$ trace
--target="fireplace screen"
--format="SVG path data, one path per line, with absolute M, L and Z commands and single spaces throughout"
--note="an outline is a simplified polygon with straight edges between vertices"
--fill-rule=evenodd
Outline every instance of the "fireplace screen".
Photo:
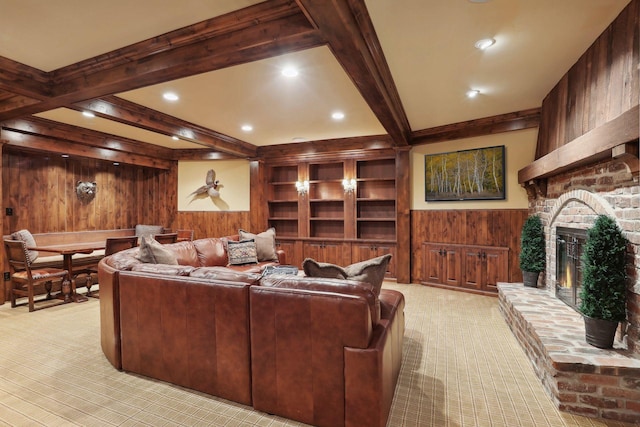
M 581 259 L 583 246 L 586 241 L 586 230 L 559 227 L 557 228 L 556 251 L 556 296 L 570 306 L 576 310 L 581 301 L 579 296 L 582 282 L 582 274 Z

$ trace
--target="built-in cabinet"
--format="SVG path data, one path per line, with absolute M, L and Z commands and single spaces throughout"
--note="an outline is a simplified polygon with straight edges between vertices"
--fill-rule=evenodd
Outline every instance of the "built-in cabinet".
M 299 266 L 304 258 L 313 258 L 319 261 L 345 265 L 388 253 L 394 254 L 387 275 L 395 277 L 397 217 L 397 205 L 396 160 L 394 156 L 357 159 L 345 159 L 301 162 L 293 164 L 272 165 L 267 168 L 268 220 L 269 226 L 275 227 L 279 246 L 287 252 L 289 263 Z
M 423 283 L 437 286 L 463 288 L 482 293 L 497 293 L 497 283 L 509 281 L 509 249 L 504 247 L 446 244 L 426 242 L 422 244 L 423 262 Z

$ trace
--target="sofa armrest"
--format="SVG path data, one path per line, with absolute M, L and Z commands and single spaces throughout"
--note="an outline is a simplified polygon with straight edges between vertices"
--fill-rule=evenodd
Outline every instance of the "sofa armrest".
M 285 251 L 281 249 L 277 249 L 276 252 L 277 257 L 278 259 L 278 263 L 281 265 L 287 265 L 287 262 L 286 255 Z

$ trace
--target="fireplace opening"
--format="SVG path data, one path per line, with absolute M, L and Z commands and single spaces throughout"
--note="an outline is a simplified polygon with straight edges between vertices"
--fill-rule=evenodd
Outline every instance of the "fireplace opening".
M 556 231 L 557 236 L 556 241 L 556 296 L 568 305 L 577 311 L 581 300 L 579 295 L 582 283 L 582 273 L 581 258 L 584 245 L 586 241 L 587 234 L 586 230 L 561 227 L 558 227 Z

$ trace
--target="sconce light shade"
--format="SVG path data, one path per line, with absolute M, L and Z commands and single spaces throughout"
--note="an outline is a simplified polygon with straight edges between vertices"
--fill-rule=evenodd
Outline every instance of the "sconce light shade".
M 296 185 L 297 192 L 302 195 L 306 194 L 308 192 L 309 188 L 309 183 L 308 179 L 303 181 L 296 181 L 295 185 Z
M 354 192 L 356 188 L 356 180 L 354 179 L 343 179 L 342 184 L 345 192 L 347 193 Z

